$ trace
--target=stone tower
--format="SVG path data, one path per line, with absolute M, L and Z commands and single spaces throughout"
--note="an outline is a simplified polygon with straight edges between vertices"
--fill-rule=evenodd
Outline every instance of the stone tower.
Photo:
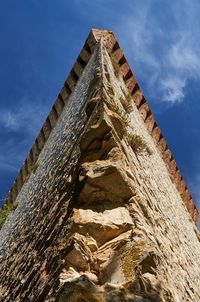
M 120 47 L 112 31 L 92 29 L 71 71 L 5 201 L 7 205 L 17 204 L 16 210 L 9 216 L 0 232 L 0 301 L 9 302 L 87 302 L 130 301 L 134 302 L 200 302 L 200 237 L 196 226 L 198 219 L 198 212 L 174 159 L 161 133 Z

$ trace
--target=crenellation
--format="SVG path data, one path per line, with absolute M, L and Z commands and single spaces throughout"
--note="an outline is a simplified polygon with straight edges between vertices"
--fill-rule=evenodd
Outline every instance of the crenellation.
M 150 132 L 148 133 L 152 133 L 153 129 L 155 126 L 155 119 L 152 113 L 150 113 L 150 115 L 146 118 L 145 123 L 146 126 L 148 131 Z
M 131 70 L 130 68 L 129 70 L 124 77 L 124 81 L 125 81 L 127 87 L 127 83 L 129 83 L 128 80 L 132 78 L 133 80 L 133 74 Z M 133 86 L 135 83 L 132 82 Z
M 48 116 L 49 118 L 50 123 L 52 128 L 54 128 L 55 125 L 57 121 L 58 115 L 56 110 L 54 106 L 53 106 Z
M 92 31 L 89 33 L 89 35 L 83 47 L 85 49 L 86 49 L 91 55 L 94 50 L 96 46 L 96 39 L 95 39 L 93 34 Z
M 60 92 L 58 95 L 58 98 L 60 102 L 60 105 L 63 109 L 68 100 L 68 97 L 65 101 L 63 98 L 62 94 Z
M 9 207 L 13 204 L 13 200 L 11 195 L 11 191 L 9 191 L 7 196 L 5 200 L 5 204 Z
M 78 60 L 78 58 L 73 67 L 73 69 L 75 73 L 78 77 L 79 79 L 84 69 L 85 65 L 81 64 Z M 80 61 L 83 62 L 85 61 Z
M 185 204 L 187 208 L 189 213 L 190 213 L 189 209 L 190 205 L 191 195 L 187 187 L 186 185 L 186 187 L 183 199 Z
M 85 67 L 88 62 L 91 56 L 91 52 L 89 52 L 86 48 L 85 50 L 84 46 L 79 55 L 79 56 L 81 59 L 83 63 L 84 61 L 83 66 L 85 63 Z
M 174 156 L 172 156 L 168 166 L 169 166 L 169 169 L 170 175 L 173 179 L 176 172 L 176 162 L 173 157 Z
M 126 86 L 130 94 L 131 95 L 134 88 L 136 84 L 136 81 L 134 76 L 133 75 L 128 79 L 126 81 Z
M 137 109 L 140 105 L 141 104 L 145 102 L 144 96 L 143 95 L 141 91 L 140 90 L 136 90 L 136 91 L 132 96 L 134 102 L 137 107 Z M 135 86 L 137 86 L 136 84 Z
M 164 151 L 162 155 L 163 159 L 165 162 L 168 168 L 169 171 L 169 164 L 172 158 L 172 155 L 170 150 L 167 146 L 167 149 Z
M 66 86 L 63 86 L 60 92 L 61 97 L 64 103 L 66 104 L 69 96 L 70 96 L 71 92 L 70 88 L 69 87 L 65 85 Z
M 37 141 L 36 139 L 31 149 L 33 157 L 33 161 L 36 161 L 39 155 L 40 152 Z
M 28 166 L 34 161 L 33 154 L 33 152 L 32 147 L 28 154 L 27 158 Z
M 38 146 L 39 150 L 41 151 L 45 143 L 45 136 L 43 130 L 43 128 L 39 133 L 36 139 Z
M 31 171 L 31 167 L 33 163 L 33 159 L 32 152 L 30 151 L 28 156 L 26 160 L 27 164 L 28 175 Z
M 120 66 L 120 74 L 123 78 L 125 80 L 127 74 L 129 74 L 130 68 L 127 62 L 124 63 L 124 64 Z
M 73 79 L 75 84 L 76 84 L 79 78 L 79 77 L 74 68 L 74 65 L 70 72 L 70 75 Z
M 178 190 L 181 196 L 186 207 L 186 208 L 189 206 L 187 206 L 190 199 L 190 194 L 186 185 L 185 184 L 185 188 L 180 191 Z
M 157 142 L 157 146 L 159 150 L 161 153 L 162 155 L 164 153 L 167 148 L 167 144 L 165 138 L 164 137 L 160 137 L 159 141 Z
M 20 191 L 23 185 L 23 181 L 22 168 L 21 168 L 17 177 L 17 185 L 18 193 Z
M 16 180 L 15 180 L 11 190 L 11 194 L 10 192 L 11 196 L 11 200 L 14 201 L 16 199 L 18 192 L 17 184 Z
M 21 168 L 16 178 L 17 188 L 18 193 L 21 189 L 23 184 L 23 180 L 21 170 Z
M 118 49 L 121 53 L 122 51 L 119 44 L 117 40 L 116 39 L 113 45 L 112 52 L 112 53 L 117 51 Z
M 177 187 L 178 190 L 181 195 L 185 193 L 186 189 L 186 184 L 184 180 L 183 180 L 181 176 L 181 179 Z
M 175 184 L 178 191 L 179 191 L 179 189 L 182 178 L 180 171 L 177 166 L 176 168 L 176 172 L 174 174 L 174 184 Z
M 24 162 L 24 164 L 26 171 L 27 176 L 29 174 L 29 170 L 28 159 L 26 158 Z
M 47 140 L 51 132 L 52 129 L 49 118 L 48 116 L 47 119 L 46 119 L 44 124 L 42 128 L 44 133 L 45 139 L 46 140 Z
M 55 102 L 54 104 L 58 117 L 60 116 L 63 110 L 64 104 L 63 99 L 59 97 L 58 97 Z
M 194 210 L 194 203 L 192 198 L 190 194 L 190 197 L 187 203 L 187 207 L 190 214 L 193 220 Z
M 197 208 L 195 204 L 194 206 L 194 214 L 193 215 L 195 224 L 197 225 L 198 223 L 198 219 L 199 213 Z
M 161 136 L 161 132 L 159 127 L 157 125 L 152 131 L 152 133 L 151 134 L 153 139 L 156 144 L 157 144 L 157 143 L 159 140 Z
M 150 109 L 147 103 L 143 103 L 138 109 L 143 120 L 145 121 L 146 117 L 147 119 L 148 114 L 150 111 Z
M 69 87 L 72 92 L 77 82 L 76 78 L 70 73 L 66 80 L 66 82 Z
M 133 88 L 132 92 L 130 93 L 133 95 L 139 91 L 142 93 L 138 84 L 137 82 Z
M 121 58 L 119 60 L 117 59 L 119 66 L 121 66 L 127 62 L 125 57 L 124 54 L 123 54 Z M 132 73 L 132 72 L 131 71 L 131 73 Z
M 22 181 L 22 187 L 23 185 L 27 180 L 28 171 L 27 170 L 25 165 L 24 163 L 21 169 Z
M 88 60 L 83 60 L 83 59 L 80 54 L 79 55 L 75 64 L 77 63 L 82 67 L 82 71 L 83 71 L 85 66 L 86 66 L 88 61 L 90 57 L 88 57 Z
M 117 48 L 119 49 L 113 50 L 111 54 L 114 56 L 118 63 L 123 57 L 124 59 L 124 55 L 123 52 L 121 48 Z

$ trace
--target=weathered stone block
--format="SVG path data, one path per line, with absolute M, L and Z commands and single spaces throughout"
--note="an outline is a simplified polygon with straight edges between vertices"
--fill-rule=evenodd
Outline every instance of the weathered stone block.
M 154 140 L 156 144 L 159 140 L 161 135 L 161 132 L 159 128 L 157 127 L 155 127 L 152 132 L 152 135 L 151 133 L 153 140 L 154 138 Z
M 86 163 L 82 165 L 82 168 L 86 177 L 86 182 L 79 196 L 79 201 L 86 203 L 90 203 L 108 201 L 116 202 L 123 201 L 127 200 L 134 195 L 134 188 L 132 184 L 132 181 L 119 165 L 111 162 L 101 160 L 103 161 L 97 161 L 90 163 Z
M 84 65 L 83 67 L 79 62 L 76 61 L 73 67 L 73 69 L 78 76 L 79 77 L 80 77 L 84 69 Z
M 148 105 L 149 104 L 145 103 L 143 104 L 139 107 L 139 111 L 141 116 L 144 121 L 145 121 L 146 118 L 150 110 Z
M 134 86 L 135 88 L 136 81 L 134 77 L 135 76 L 131 76 L 127 81 L 126 79 L 126 85 L 128 89 L 130 94 L 132 93 Z
M 117 50 L 113 52 L 114 57 L 115 57 L 117 61 L 118 63 L 123 56 L 124 56 L 123 52 L 121 48 L 118 48 Z
M 129 63 L 125 63 L 121 66 L 120 67 L 120 75 L 124 77 L 126 76 L 130 69 L 129 65 L 127 64 Z
M 145 121 L 145 124 L 150 134 L 151 134 L 152 131 L 154 127 L 155 123 L 155 119 L 152 113 L 150 116 L 149 115 Z
M 58 115 L 57 117 L 57 113 L 54 107 L 53 107 L 49 114 L 49 117 L 48 115 L 50 123 L 52 128 L 54 127 L 57 121 Z
M 61 114 L 63 110 L 64 104 L 60 98 L 58 97 L 55 102 L 54 104 L 56 111 L 58 115 L 59 117 L 60 115 Z
M 45 142 L 47 140 L 50 134 L 52 129 L 49 118 L 47 118 L 44 124 L 42 130 L 43 128 L 43 132 L 45 137 Z
M 127 209 L 123 207 L 119 207 L 113 209 L 102 211 L 104 212 L 97 212 L 90 209 L 78 209 L 74 211 L 73 220 L 74 225 L 75 223 L 75 229 L 80 233 L 84 235 L 88 235 L 95 239 L 97 243 L 98 247 L 102 246 L 104 243 L 109 241 L 123 233 L 124 233 L 132 227 L 133 222 L 129 213 Z
M 158 141 L 157 146 L 158 148 L 161 153 L 162 155 L 163 153 L 166 149 L 167 145 L 165 140 L 166 139 L 162 138 Z
M 91 53 L 87 51 L 87 50 L 83 48 L 80 53 L 80 56 L 85 63 L 86 63 L 86 65 L 89 60 L 91 56 Z
M 68 98 L 70 94 L 70 91 L 66 89 L 65 85 L 61 90 L 60 93 L 61 96 L 64 102 L 66 103 Z

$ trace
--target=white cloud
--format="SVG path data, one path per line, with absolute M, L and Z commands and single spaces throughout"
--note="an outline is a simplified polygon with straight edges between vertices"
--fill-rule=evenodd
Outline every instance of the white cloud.
M 150 96 L 156 101 L 173 104 L 182 102 L 185 97 L 186 87 L 190 79 L 200 81 L 200 58 L 199 54 L 200 44 L 200 37 L 199 33 L 200 23 L 199 15 L 200 9 L 200 0 L 175 0 L 171 3 L 164 0 L 145 0 L 141 1 L 133 0 L 129 1 L 125 0 L 122 6 L 112 0 L 99 0 L 92 2 L 85 0 L 76 0 L 75 4 L 81 12 L 81 15 L 88 18 L 98 24 L 106 24 L 114 30 L 119 38 L 120 43 L 124 48 L 137 79 L 144 83 L 145 93 Z
M 179 77 L 170 76 L 169 78 L 161 78 L 160 81 L 160 90 L 161 90 L 163 95 L 162 98 L 163 101 L 166 101 L 171 103 L 178 102 L 182 101 L 184 97 L 185 79 L 182 79 Z
M 0 126 L 2 130 L 1 133 L 0 156 L 0 171 L 6 171 L 15 175 L 17 172 L 28 152 L 36 135 L 41 127 L 45 117 L 47 113 L 47 103 L 46 105 L 40 101 L 32 101 L 31 97 L 27 96 L 18 102 L 11 108 L 6 109 L 2 108 L 1 113 Z
M 169 19 L 165 20 L 157 19 L 159 15 L 159 10 L 153 10 L 153 2 L 149 3 L 145 2 L 139 4 L 132 10 L 130 9 L 128 14 L 122 18 L 118 25 L 116 26 L 123 43 L 128 54 L 130 64 L 133 66 L 137 78 L 143 80 L 147 89 L 146 93 L 151 96 L 156 100 L 168 102 L 173 104 L 184 100 L 187 82 L 191 79 L 196 80 L 200 80 L 200 54 L 199 56 L 200 42 L 199 30 L 200 22 L 196 10 L 200 9 L 200 5 L 195 1 L 184 1 L 182 2 L 176 1 L 168 7 L 163 6 Z
M 23 129 L 23 132 L 27 132 L 30 134 L 36 134 L 39 129 L 45 116 L 46 111 L 46 106 L 45 106 L 40 102 L 35 101 L 37 102 L 30 101 L 30 97 L 25 97 L 20 101 L 19 101 L 16 107 L 14 107 L 6 109 L 1 109 L 1 118 L 0 123 L 1 127 L 6 129 L 7 130 L 15 132 L 19 132 Z
M 185 32 L 184 31 L 184 36 L 178 39 L 178 41 L 171 45 L 171 47 L 167 55 L 168 55 L 168 61 L 172 67 L 173 66 L 178 72 L 188 72 L 190 76 L 199 76 L 200 64 L 200 58 L 198 54 L 198 51 L 194 43 L 195 38 L 191 37 L 189 37 L 189 33 Z

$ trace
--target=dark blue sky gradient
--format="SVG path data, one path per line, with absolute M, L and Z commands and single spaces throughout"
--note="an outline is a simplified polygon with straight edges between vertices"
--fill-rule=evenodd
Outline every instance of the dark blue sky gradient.
M 1 38 L 0 57 L 0 108 L 1 112 L 0 127 L 0 199 L 4 198 L 25 158 L 83 44 L 91 28 L 111 29 L 115 32 L 149 104 L 188 185 L 199 206 L 200 204 L 200 195 L 199 191 L 200 175 L 199 153 L 200 149 L 199 121 L 200 111 L 200 59 L 199 54 L 200 40 L 199 33 L 200 23 L 199 19 L 200 7 L 198 1 L 176 0 L 170 5 L 168 1 L 156 0 L 133 1 L 85 0 L 66 1 L 38 0 L 23 0 L 19 1 L 9 0 L 0 0 L 0 34 Z

